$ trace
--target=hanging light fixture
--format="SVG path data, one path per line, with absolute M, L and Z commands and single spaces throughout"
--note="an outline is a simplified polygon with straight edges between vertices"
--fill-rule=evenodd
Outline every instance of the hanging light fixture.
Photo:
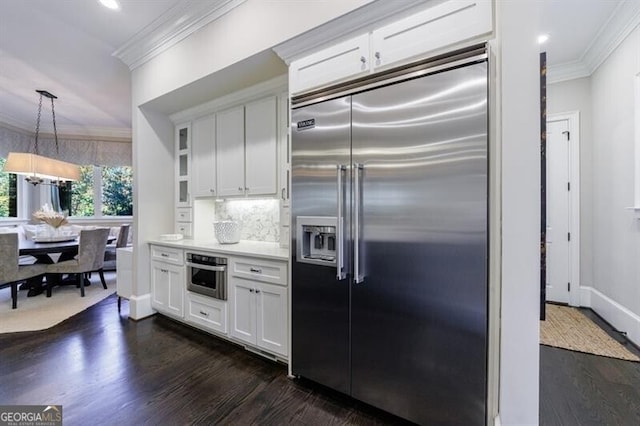
M 80 179 L 80 167 L 74 164 L 43 156 L 38 155 L 38 143 L 43 96 L 49 98 L 51 101 L 54 134 L 56 147 L 56 155 L 59 155 L 59 148 L 55 117 L 54 100 L 58 98 L 49 92 L 44 90 L 35 90 L 40 94 L 36 127 L 34 153 L 27 153 L 9 152 L 3 172 L 25 175 L 28 182 L 34 185 L 43 183 L 43 179 L 50 179 L 53 185 L 57 185 L 61 181 L 76 181 Z

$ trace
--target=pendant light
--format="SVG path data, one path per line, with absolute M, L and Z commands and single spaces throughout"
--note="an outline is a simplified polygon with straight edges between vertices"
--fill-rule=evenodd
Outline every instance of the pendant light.
M 42 156 L 38 154 L 38 143 L 43 96 L 49 98 L 51 102 L 54 135 L 56 147 L 56 155 L 59 155 L 59 149 L 54 106 L 54 100 L 58 97 L 45 90 L 35 90 L 40 94 L 36 127 L 34 153 L 10 152 L 5 163 L 4 172 L 25 175 L 27 181 L 35 186 L 43 182 L 43 179 L 50 179 L 53 185 L 57 185 L 61 181 L 76 181 L 80 179 L 80 169 L 77 165 L 52 158 Z

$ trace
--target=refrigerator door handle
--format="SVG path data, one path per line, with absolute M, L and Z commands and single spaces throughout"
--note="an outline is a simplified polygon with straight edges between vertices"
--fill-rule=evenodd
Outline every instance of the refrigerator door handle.
M 361 269 L 362 269 L 360 244 L 361 234 L 361 220 L 360 220 L 362 204 L 361 181 L 361 177 L 364 166 L 358 163 L 353 163 L 354 177 L 354 260 L 354 283 L 362 283 L 364 280 L 364 275 Z
M 344 195 L 343 176 L 346 170 L 346 165 L 337 165 L 337 210 L 336 237 L 336 280 L 342 280 L 346 278 L 346 274 L 344 269 L 344 219 L 343 221 L 344 213 Z

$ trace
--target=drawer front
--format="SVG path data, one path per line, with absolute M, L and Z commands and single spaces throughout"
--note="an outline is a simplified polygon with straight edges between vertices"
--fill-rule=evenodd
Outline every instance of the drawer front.
M 258 259 L 250 259 L 236 258 L 231 261 L 231 274 L 238 277 L 249 279 L 255 281 L 259 281 L 287 286 L 287 262 L 281 262 Z
M 192 293 L 188 293 L 188 304 L 187 319 L 191 322 L 222 334 L 228 334 L 227 325 L 227 303 L 219 300 L 201 297 Z
M 177 249 L 167 247 L 152 245 L 151 248 L 151 258 L 154 260 L 159 260 L 159 261 L 172 263 L 178 265 L 183 265 L 184 263 L 183 250 Z
M 176 222 L 192 222 L 193 220 L 193 209 L 191 208 L 177 208 L 176 211 Z
M 192 237 L 193 233 L 193 225 L 192 223 L 184 222 L 176 222 L 175 227 L 175 232 L 181 234 L 185 237 Z

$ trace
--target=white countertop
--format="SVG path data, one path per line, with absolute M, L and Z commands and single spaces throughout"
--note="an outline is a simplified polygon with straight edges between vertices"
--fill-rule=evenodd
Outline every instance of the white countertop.
M 147 243 L 161 246 L 203 251 L 234 255 L 242 255 L 270 259 L 287 261 L 289 258 L 289 249 L 280 247 L 279 243 L 271 242 L 263 242 L 243 240 L 235 244 L 221 244 L 214 240 L 206 240 L 184 239 L 176 241 L 151 240 Z

